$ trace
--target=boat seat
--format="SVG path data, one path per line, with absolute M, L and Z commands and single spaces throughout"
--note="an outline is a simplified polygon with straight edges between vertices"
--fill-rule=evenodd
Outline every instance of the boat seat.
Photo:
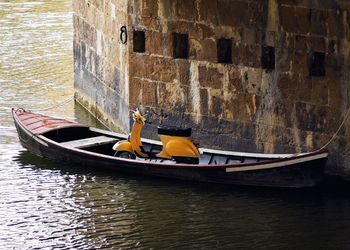
M 60 143 L 62 146 L 69 147 L 78 148 L 80 149 L 85 148 L 102 145 L 111 143 L 115 143 L 119 140 L 117 139 L 112 137 L 104 136 L 98 136 L 96 137 L 86 138 L 82 139 L 64 142 Z
M 159 127 L 158 128 L 158 134 L 163 135 L 175 136 L 186 137 L 190 137 L 191 135 L 191 128 L 187 128 L 183 129 L 179 128 Z

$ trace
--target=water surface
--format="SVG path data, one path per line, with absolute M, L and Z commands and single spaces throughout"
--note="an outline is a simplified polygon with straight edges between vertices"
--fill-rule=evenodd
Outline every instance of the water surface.
M 302 190 L 243 188 L 171 181 L 101 172 L 41 159 L 24 150 L 19 143 L 10 112 L 11 107 L 23 107 L 34 110 L 44 109 L 70 98 L 73 94 L 72 24 L 71 1 L 66 0 L 20 1 L 0 1 L 0 249 L 209 249 L 350 249 L 350 198 L 346 189 L 330 191 L 325 188 Z M 45 111 L 46 114 L 66 117 L 97 125 L 82 109 L 71 102 L 64 106 Z

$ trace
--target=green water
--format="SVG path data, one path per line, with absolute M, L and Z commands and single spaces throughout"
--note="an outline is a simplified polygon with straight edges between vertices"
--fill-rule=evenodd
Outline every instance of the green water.
M 244 188 L 170 181 L 100 172 L 41 159 L 24 150 L 19 143 L 10 112 L 11 107 L 22 107 L 33 110 L 44 109 L 70 98 L 73 94 L 72 19 L 71 0 L 17 1 L 0 1 L 0 249 L 209 249 L 350 249 L 350 197 L 346 188 L 330 191 L 325 187 L 303 190 Z M 46 111 L 47 114 L 74 119 L 94 125 L 98 124 L 81 109 L 71 102 L 64 106 Z

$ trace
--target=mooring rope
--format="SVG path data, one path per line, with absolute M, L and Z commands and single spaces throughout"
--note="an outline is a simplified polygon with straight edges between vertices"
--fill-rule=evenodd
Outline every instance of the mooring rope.
M 75 99 L 76 102 L 89 113 L 101 124 L 107 129 L 110 131 L 112 131 L 112 129 L 103 121 L 96 116 L 96 114 L 92 113 L 91 110 L 90 110 L 83 105 L 78 99 Z
M 71 97 L 70 97 L 67 99 L 59 103 L 44 109 L 33 109 L 35 110 L 31 109 L 30 111 L 39 112 L 41 112 L 49 110 L 60 107 L 65 105 L 71 101 L 74 100 L 74 96 L 73 96 Z
M 320 150 L 324 149 L 330 145 L 334 140 L 339 133 L 342 128 L 344 125 L 349 116 L 350 112 L 350 108 L 348 108 L 348 109 L 344 117 L 344 118 L 339 127 L 332 137 L 325 145 L 320 148 Z

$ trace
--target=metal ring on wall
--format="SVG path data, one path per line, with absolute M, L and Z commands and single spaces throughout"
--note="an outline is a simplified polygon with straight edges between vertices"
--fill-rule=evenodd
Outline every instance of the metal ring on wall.
M 120 29 L 120 39 L 122 43 L 122 44 L 126 44 L 127 42 L 128 35 L 127 34 L 127 30 L 126 26 L 122 26 Z

